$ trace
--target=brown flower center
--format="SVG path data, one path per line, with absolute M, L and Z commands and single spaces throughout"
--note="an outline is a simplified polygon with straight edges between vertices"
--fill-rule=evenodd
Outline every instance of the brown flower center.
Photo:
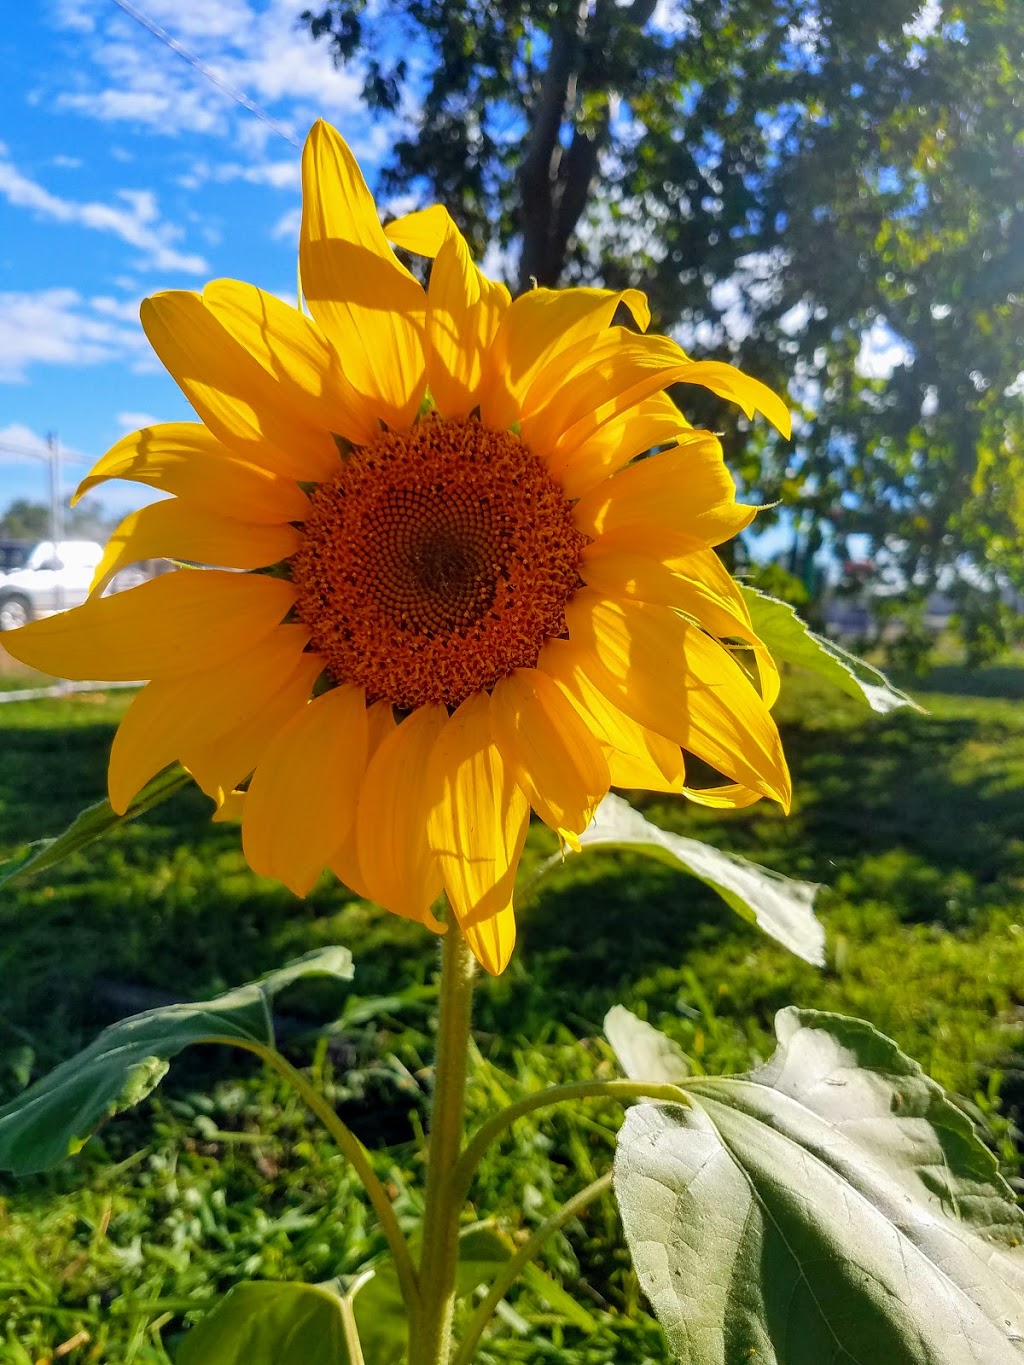
M 578 564 L 585 538 L 573 525 L 570 504 L 543 464 L 512 432 L 487 430 L 478 421 L 429 418 L 406 433 L 387 433 L 349 457 L 337 479 L 314 492 L 301 547 L 290 563 L 299 594 L 296 609 L 333 679 L 364 685 L 369 700 L 385 699 L 405 709 L 437 701 L 451 707 L 519 667 L 533 667 L 545 640 L 565 632 L 564 607 L 579 586 Z

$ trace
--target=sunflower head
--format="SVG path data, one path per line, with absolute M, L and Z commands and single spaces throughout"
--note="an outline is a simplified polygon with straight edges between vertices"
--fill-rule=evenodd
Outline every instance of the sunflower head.
M 307 313 L 237 280 L 156 295 L 142 305 L 143 328 L 200 420 L 153 426 L 125 437 L 96 464 L 75 497 L 108 478 L 128 478 L 173 496 L 129 515 L 111 538 L 86 605 L 6 635 L 14 656 L 60 677 L 149 680 L 127 710 L 110 753 L 109 797 L 119 811 L 160 768 L 180 760 L 225 816 L 239 812 L 249 865 L 304 895 L 327 867 L 358 893 L 442 933 L 432 908 L 442 890 L 480 963 L 500 973 L 514 946 L 513 884 L 531 810 L 572 845 L 611 785 L 679 793 L 707 806 L 737 807 L 767 796 L 789 808 L 790 779 L 770 710 L 779 677 L 713 547 L 748 526 L 756 509 L 738 504 L 717 437 L 689 426 L 666 390 L 698 383 L 789 430 L 785 406 L 764 386 L 723 363 L 691 361 L 671 338 L 647 335 L 647 302 L 635 291 L 536 289 L 516 299 L 480 272 L 446 210 L 433 207 L 383 227 L 357 165 L 337 131 L 318 122 L 304 146 L 300 270 Z M 114 597 L 101 594 L 120 567 L 160 556 L 187 566 Z M 697 789 L 686 782 L 687 754 L 722 774 L 721 784 Z M 395 246 L 431 260 L 426 289 L 398 258 Z

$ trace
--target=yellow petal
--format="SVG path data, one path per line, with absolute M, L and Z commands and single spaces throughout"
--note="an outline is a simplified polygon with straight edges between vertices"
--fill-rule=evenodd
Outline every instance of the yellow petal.
M 407 428 L 415 418 L 425 387 L 423 337 L 424 289 L 398 261 L 378 219 L 376 208 L 355 159 L 337 131 L 319 120 L 308 135 L 302 158 L 303 210 L 300 240 L 300 265 L 303 291 L 311 313 L 337 353 L 346 377 L 374 415 L 391 427 Z
M 257 766 L 247 793 L 242 829 L 245 857 L 255 872 L 283 881 L 298 896 L 306 895 L 347 834 L 353 820 L 368 751 L 368 727 L 363 689 L 344 684 L 317 697 L 285 725 L 268 747 Z
M 280 299 L 249 284 L 223 278 L 205 286 L 202 301 L 222 326 L 278 383 L 291 406 L 309 425 L 338 433 L 356 445 L 368 443 L 380 432 L 374 414 L 344 375 L 335 352 L 309 318 Z
M 629 466 L 584 495 L 574 507 L 574 524 L 592 539 L 627 528 L 639 529 L 645 537 L 663 530 L 684 536 L 709 547 L 732 537 L 751 523 L 758 509 L 735 503 L 735 486 L 722 458 L 720 442 L 710 433 L 696 430 L 676 447 Z
M 452 229 L 453 221 L 447 210 L 439 204 L 396 218 L 384 228 L 385 235 L 392 244 L 412 253 L 429 258 L 435 258 Z
M 233 790 L 225 795 L 223 799 L 218 805 L 211 819 L 212 823 L 240 823 L 244 808 L 245 791 L 241 790 Z
M 4 646 L 14 657 L 54 676 L 85 680 L 136 680 L 162 675 L 175 676 L 224 662 L 254 647 L 274 630 L 295 601 L 296 591 L 291 583 L 265 576 L 214 570 L 184 570 L 157 577 L 139 586 L 32 623 L 4 635 Z
M 310 634 L 303 626 L 284 625 L 276 627 L 258 647 L 237 659 L 179 677 L 152 682 L 135 696 L 120 724 L 112 746 L 108 774 L 108 787 L 111 804 L 118 813 L 123 813 L 145 783 L 175 759 L 188 763 L 189 756 L 264 709 L 298 669 Z
M 499 975 L 504 969 L 511 957 L 516 942 L 516 924 L 510 889 L 508 900 L 493 909 L 485 919 L 461 924 L 460 928 L 476 960 L 492 975 Z
M 560 451 L 547 459 L 549 469 L 562 485 L 567 499 L 578 499 L 606 478 L 621 469 L 637 456 L 660 446 L 669 445 L 686 438 L 691 428 L 668 394 L 659 391 L 614 418 L 578 446 Z
M 707 632 L 720 640 L 743 640 L 752 650 L 761 680 L 763 701 L 770 708 L 778 698 L 780 682 L 778 670 L 772 657 L 752 628 L 745 608 L 739 612 L 714 589 L 696 577 L 684 576 L 647 555 L 616 550 L 606 551 L 599 540 L 584 548 L 580 567 L 581 576 L 600 596 L 667 606 L 692 618 Z
M 427 333 L 427 377 L 432 396 L 441 414 L 450 417 L 466 417 L 478 404 L 486 358 L 502 316 L 509 305 L 510 296 L 506 286 L 488 280 L 473 263 L 466 241 L 453 225 L 438 252 L 431 271 L 428 292 Z
M 295 553 L 301 543 L 300 533 L 290 525 L 245 524 L 179 500 L 167 500 L 150 505 L 128 515 L 114 531 L 93 577 L 90 594 L 101 592 L 120 569 L 139 561 L 164 557 L 194 563 L 241 569 L 253 569 L 277 563 Z
M 253 772 L 270 743 L 290 720 L 306 706 L 322 668 L 322 659 L 314 653 L 306 653 L 273 697 L 245 720 L 202 744 L 192 740 L 182 748 L 181 761 L 204 792 L 218 802 L 223 801 L 229 792 Z
M 777 801 L 788 811 L 792 787 L 778 732 L 768 710 L 747 677 L 723 647 L 668 608 L 604 600 L 590 589 L 581 589 L 566 609 L 571 641 L 585 654 L 585 671 L 602 691 L 628 715 L 692 752 L 727 777 Z
M 550 366 L 544 377 L 547 388 L 543 404 L 524 411 L 521 427 L 522 438 L 534 450 L 554 462 L 568 457 L 606 425 L 648 397 L 678 381 L 681 374 L 692 364 L 676 342 L 667 337 L 640 335 L 615 326 L 594 339 L 587 347 L 567 352 L 562 363 Z
M 270 524 L 304 520 L 309 508 L 307 497 L 293 480 L 281 477 L 264 468 L 238 460 L 206 427 L 197 423 L 169 423 L 148 427 L 125 436 L 104 455 L 80 484 L 72 500 L 72 506 L 93 487 L 112 477 L 129 480 L 172 494 L 186 496 L 194 503 L 242 520 Z
M 362 899 L 367 900 L 375 899 L 367 888 L 358 857 L 357 840 L 357 821 L 354 820 L 343 840 L 332 856 L 329 868 L 340 881 Z M 396 729 L 392 704 L 379 700 L 367 709 L 368 742 L 367 761 L 368 766 L 377 750 L 387 737 Z
M 276 379 L 230 335 L 197 294 L 184 291 L 169 291 L 144 300 L 139 311 L 143 327 L 157 355 L 212 433 L 244 460 L 290 478 L 312 480 L 328 478 L 340 468 L 340 456 L 329 429 L 310 424 L 291 403 L 288 389 Z
M 586 654 L 578 650 L 571 641 L 555 639 L 548 642 L 538 659 L 538 668 L 551 676 L 584 719 L 590 731 L 601 743 L 609 769 L 610 785 L 664 792 L 679 792 L 683 789 L 684 765 L 679 745 L 648 729 L 616 707 L 591 680 L 585 670 Z
M 649 324 L 650 316 L 645 295 L 634 289 L 618 291 L 584 288 L 562 290 L 534 289 L 517 297 L 505 312 L 489 355 L 481 399 L 481 419 L 486 425 L 500 429 L 519 421 L 526 401 L 537 403 L 541 397 L 530 398 L 535 381 L 541 383 L 540 396 L 548 396 L 547 372 L 563 354 L 608 328 L 620 303 L 628 309 L 642 330 Z
M 448 717 L 443 706 L 424 706 L 412 712 L 383 742 L 370 760 L 361 790 L 356 821 L 357 862 L 369 897 L 386 909 L 422 923 L 437 933 L 445 930 L 429 909 L 442 890 L 441 870 L 427 840 L 429 797 L 426 775 L 430 755 Z
M 496 684 L 491 702 L 492 734 L 515 782 L 522 788 L 539 817 L 562 837 L 578 835 L 589 825 L 598 804 L 607 793 L 610 783 L 608 765 L 596 740 L 579 713 L 550 676 L 536 669 L 519 669 Z
M 696 789 L 684 786 L 681 793 L 696 804 L 715 809 L 739 809 L 748 807 L 762 799 L 761 794 L 739 784 L 729 784 L 706 789 Z
M 759 411 L 788 439 L 791 435 L 791 417 L 785 402 L 762 382 L 748 376 L 731 365 L 716 361 L 691 362 L 687 373 L 682 375 L 679 382 L 698 384 L 739 405 L 749 419 Z
M 440 863 L 444 884 L 455 914 L 477 959 L 492 975 L 502 972 L 514 945 L 515 931 L 512 903 L 515 874 L 527 832 L 529 805 L 521 789 L 516 785 L 492 737 L 490 696 L 479 692 L 466 700 L 445 724 L 431 754 L 427 776 L 432 801 L 427 823 L 429 844 Z

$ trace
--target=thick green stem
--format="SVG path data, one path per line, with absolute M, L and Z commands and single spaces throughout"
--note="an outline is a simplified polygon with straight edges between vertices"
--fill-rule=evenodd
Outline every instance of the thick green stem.
M 465 1334 L 451 1365 L 470 1365 L 477 1345 L 497 1306 L 525 1268 L 538 1254 L 546 1240 L 555 1232 L 580 1213 L 611 1186 L 613 1173 L 609 1172 L 594 1181 L 562 1206 L 544 1222 L 512 1258 L 505 1264 L 467 1325 Z
M 438 1036 L 428 1158 L 422 1256 L 419 1274 L 420 1299 L 419 1310 L 410 1317 L 409 1365 L 446 1365 L 450 1358 L 462 1199 L 453 1196 L 452 1175 L 458 1161 L 463 1137 L 465 1093 L 475 961 L 452 915 L 444 939 L 440 993 Z

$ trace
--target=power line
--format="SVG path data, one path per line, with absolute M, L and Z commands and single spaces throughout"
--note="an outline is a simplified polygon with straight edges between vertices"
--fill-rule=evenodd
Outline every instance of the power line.
M 112 0 L 120 9 L 188 63 L 216 87 L 254 115 L 293 146 L 298 148 L 302 145 L 291 133 L 244 93 L 221 78 L 199 58 L 157 24 L 125 0 Z
M 0 444 L 0 453 L 8 453 L 33 457 L 47 461 L 51 458 L 49 450 L 3 441 Z M 83 464 L 89 464 L 94 462 L 90 458 L 71 454 L 61 450 L 62 461 L 66 463 Z

